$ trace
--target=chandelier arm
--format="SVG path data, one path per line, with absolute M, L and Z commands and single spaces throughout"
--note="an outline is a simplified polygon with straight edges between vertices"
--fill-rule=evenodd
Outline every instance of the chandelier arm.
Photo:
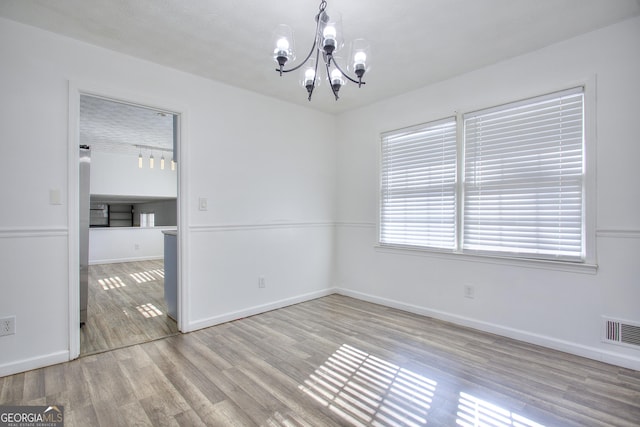
M 311 98 L 314 90 L 316 86 L 316 80 L 318 77 L 318 67 L 320 51 L 318 50 L 317 49 L 316 55 L 315 68 L 314 73 L 314 77 L 311 90 L 309 94 L 308 100 L 311 101 Z
M 303 66 L 309 59 L 313 53 L 314 49 L 315 49 L 317 44 L 315 39 L 314 38 L 314 42 L 310 51 L 306 58 L 301 63 L 294 67 L 286 70 L 281 70 L 278 68 L 276 68 L 276 71 L 283 73 L 285 73 L 297 70 Z
M 286 73 L 297 70 L 303 66 L 309 59 L 312 55 L 314 50 L 318 43 L 318 35 L 320 27 L 320 16 L 326 7 L 326 0 L 322 0 L 322 1 L 319 7 L 319 12 L 316 18 L 316 29 L 314 35 L 314 39 L 313 44 L 307 56 L 301 63 L 294 67 L 289 69 L 285 70 L 281 67 L 275 70 L 281 74 Z
M 342 74 L 345 77 L 350 81 L 354 83 L 359 85 L 363 84 L 367 84 L 365 82 L 359 81 L 352 78 L 344 72 L 340 66 L 339 65 L 335 58 L 333 58 L 333 63 L 336 67 Z

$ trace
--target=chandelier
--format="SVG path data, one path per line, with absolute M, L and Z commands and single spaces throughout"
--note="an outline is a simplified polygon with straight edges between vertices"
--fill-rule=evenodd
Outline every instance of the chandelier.
M 350 60 L 347 66 L 347 71 L 352 72 L 354 77 L 349 76 L 339 64 L 337 55 L 343 47 L 341 20 L 338 14 L 331 18 L 326 12 L 327 1 L 322 0 L 319 6 L 319 12 L 315 17 L 316 29 L 312 47 L 305 59 L 298 65 L 288 69 L 284 68 L 286 62 L 295 60 L 293 32 L 290 26 L 282 24 L 277 27 L 273 34 L 275 48 L 273 52 L 273 58 L 279 64 L 276 70 L 280 75 L 301 69 L 300 83 L 307 91 L 310 102 L 314 89 L 321 83 L 317 73 L 321 57 L 325 68 L 330 88 L 337 101 L 339 97 L 338 93 L 341 87 L 346 83 L 345 79 L 354 83 L 361 87 L 364 83 L 361 78 L 369 69 L 370 49 L 368 43 L 363 39 L 357 39 L 352 42 L 349 56 Z

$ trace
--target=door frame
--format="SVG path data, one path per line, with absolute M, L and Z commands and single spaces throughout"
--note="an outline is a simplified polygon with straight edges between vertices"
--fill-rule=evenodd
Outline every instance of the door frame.
M 177 268 L 178 272 L 177 285 L 177 325 L 180 332 L 188 332 L 189 307 L 188 270 L 187 266 L 188 254 L 188 207 L 186 202 L 188 198 L 188 176 L 187 171 L 188 153 L 188 112 L 186 106 L 172 99 L 159 98 L 155 95 L 141 94 L 85 82 L 69 81 L 68 148 L 68 234 L 69 320 L 69 361 L 78 358 L 80 354 L 79 245 L 79 130 L 80 96 L 87 95 L 162 111 L 178 116 L 178 135 L 176 147 L 178 161 L 177 174 L 177 235 L 178 251 Z

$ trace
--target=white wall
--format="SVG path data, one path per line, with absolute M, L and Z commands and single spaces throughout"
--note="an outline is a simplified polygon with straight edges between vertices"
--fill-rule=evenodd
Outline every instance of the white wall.
M 89 248 L 89 265 L 159 259 L 164 258 L 164 236 L 161 230 L 172 229 L 176 227 L 156 227 L 152 228 L 144 227 L 101 227 L 90 229 Z
M 138 167 L 138 155 L 100 152 L 93 150 L 91 154 L 90 191 L 92 195 L 142 196 L 153 197 L 177 197 L 177 172 L 166 166 L 164 170 L 160 170 L 159 164 L 153 169 L 149 169 L 147 161 L 142 169 Z
M 640 350 L 601 343 L 601 315 L 640 322 L 640 185 L 640 170 L 637 166 L 640 150 L 637 126 L 640 96 L 640 19 L 634 19 L 383 102 L 340 116 L 338 127 L 338 221 L 336 286 L 344 293 L 599 359 L 640 369 Z M 583 82 L 594 76 L 597 81 L 597 212 L 597 273 L 563 271 L 506 263 L 496 263 L 479 257 L 443 256 L 376 249 L 377 231 L 380 132 L 451 116 L 457 111 L 468 111 L 549 92 Z M 464 284 L 476 286 L 476 299 L 463 298 Z
M 0 376 L 69 359 L 69 262 L 67 249 L 74 231 L 68 230 L 69 81 L 81 89 L 85 86 L 108 88 L 102 95 L 126 94 L 127 100 L 184 106 L 186 135 L 179 167 L 186 168 L 185 192 L 180 194 L 187 225 L 180 232 L 184 241 L 189 294 L 185 331 L 328 292 L 333 264 L 333 221 L 335 193 L 335 117 L 234 88 L 9 21 L 0 18 L 0 157 L 3 161 L 0 173 L 2 204 L 0 211 L 0 316 L 16 315 L 16 335 L 0 338 Z M 60 190 L 62 205 L 49 204 L 49 190 Z M 209 210 L 198 211 L 198 197 L 208 197 Z M 266 277 L 266 288 L 258 289 L 258 276 Z

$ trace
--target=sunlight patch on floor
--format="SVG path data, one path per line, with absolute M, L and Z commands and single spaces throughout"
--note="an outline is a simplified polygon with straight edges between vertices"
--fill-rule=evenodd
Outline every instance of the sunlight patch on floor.
M 142 271 L 128 274 L 133 278 L 138 284 L 143 283 L 154 281 L 161 279 L 164 279 L 164 269 L 153 269 L 155 270 Z
M 460 395 L 456 423 L 461 426 L 466 427 L 478 427 L 482 426 L 501 427 L 544 427 L 543 425 L 491 403 L 477 398 L 467 393 L 461 392 Z
M 145 304 L 137 306 L 136 308 L 140 314 L 141 313 L 145 318 L 150 318 L 159 316 L 163 314 L 159 309 L 149 302 L 148 304 Z
M 117 276 L 113 276 L 115 277 L 110 277 L 102 279 L 98 279 L 98 282 L 101 286 L 103 290 L 109 290 L 124 287 L 127 285 Z
M 437 383 L 432 380 L 362 351 L 354 347 L 344 344 L 298 388 L 305 393 L 340 416 L 348 423 L 355 426 L 407 426 L 418 427 L 426 423 Z

